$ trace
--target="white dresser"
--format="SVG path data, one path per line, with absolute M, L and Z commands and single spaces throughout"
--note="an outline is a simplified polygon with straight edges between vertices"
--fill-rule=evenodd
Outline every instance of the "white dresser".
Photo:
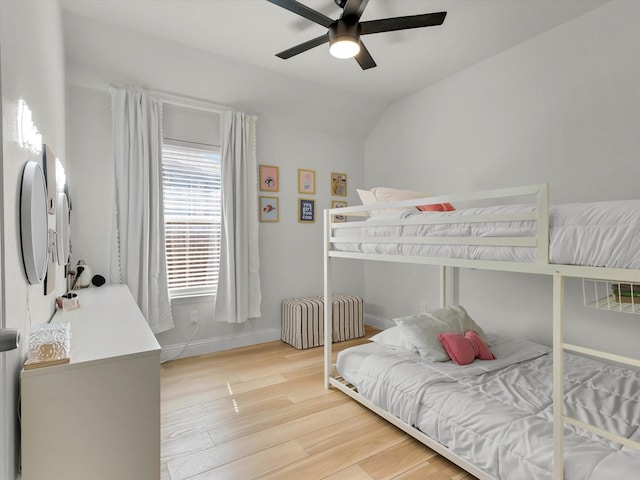
M 126 285 L 110 285 L 76 291 L 82 308 L 69 312 L 58 311 L 53 321 L 71 321 L 71 358 L 69 364 L 22 370 L 21 380 L 22 480 L 158 480 L 160 476 L 160 347 Z

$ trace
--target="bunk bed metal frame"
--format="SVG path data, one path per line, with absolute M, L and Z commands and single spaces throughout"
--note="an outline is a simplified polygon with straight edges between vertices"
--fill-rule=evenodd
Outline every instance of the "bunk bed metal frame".
M 467 268 L 547 275 L 553 277 L 553 425 L 554 445 L 553 480 L 561 480 L 564 476 L 564 423 L 570 424 L 640 451 L 640 443 L 587 424 L 565 415 L 563 407 L 564 379 L 563 351 L 570 351 L 640 368 L 640 360 L 564 342 L 565 278 L 577 278 L 611 282 L 640 283 L 640 270 L 557 264 L 549 263 L 549 192 L 547 183 L 527 186 L 439 196 L 398 202 L 324 210 L 324 298 L 327 303 L 332 297 L 332 260 L 342 258 L 431 265 L 440 267 L 440 307 L 447 306 L 447 277 L 449 268 Z M 468 223 L 526 221 L 536 221 L 535 235 L 530 237 L 408 237 L 334 236 L 334 231 L 343 228 L 400 225 L 406 224 L 405 219 L 377 220 L 373 218 L 363 221 L 335 222 L 334 215 L 362 217 L 381 209 L 414 207 L 425 204 L 499 201 L 523 197 L 536 199 L 534 212 L 446 217 L 426 219 L 424 223 Z M 529 247 L 536 248 L 536 262 L 532 263 L 367 253 L 337 250 L 333 246 L 340 243 L 394 243 Z M 377 406 L 359 394 L 356 389 L 343 380 L 332 361 L 332 309 L 325 305 L 324 312 L 324 382 L 326 388 L 335 387 L 427 446 L 481 480 L 496 480 L 488 474 L 425 434 Z

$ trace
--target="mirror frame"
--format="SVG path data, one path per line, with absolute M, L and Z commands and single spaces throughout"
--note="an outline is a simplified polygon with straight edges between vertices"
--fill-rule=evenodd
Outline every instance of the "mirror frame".
M 25 165 L 22 178 L 20 205 L 20 221 L 21 247 L 24 267 L 29 283 L 33 285 L 42 283 L 46 275 L 48 260 L 48 245 L 49 241 L 48 226 L 48 220 L 47 189 L 43 171 L 39 163 L 34 161 L 28 161 Z
M 65 192 L 59 192 L 57 196 L 56 223 L 56 237 L 57 259 L 58 265 L 63 266 L 67 265 L 69 263 L 70 255 L 70 241 L 69 237 L 70 231 L 70 212 L 68 198 Z

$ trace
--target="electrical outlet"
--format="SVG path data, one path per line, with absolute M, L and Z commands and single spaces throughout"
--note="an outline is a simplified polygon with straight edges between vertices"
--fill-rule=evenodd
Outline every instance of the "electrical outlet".
M 425 302 L 421 302 L 420 307 L 420 313 L 426 314 L 427 312 L 428 314 L 427 303 Z
M 195 325 L 199 324 L 198 323 L 198 311 L 190 311 L 189 314 L 189 320 L 190 324 Z

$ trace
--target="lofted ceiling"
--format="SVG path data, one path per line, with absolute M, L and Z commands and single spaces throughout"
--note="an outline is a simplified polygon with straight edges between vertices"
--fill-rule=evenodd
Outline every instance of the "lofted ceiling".
M 354 60 L 339 60 L 330 56 L 327 44 L 287 60 L 276 58 L 275 53 L 325 33 L 324 28 L 264 0 L 61 0 L 63 13 L 68 12 L 162 38 L 294 78 L 370 97 L 378 97 L 386 102 L 396 100 L 452 75 L 604 4 L 608 0 L 370 0 L 361 20 L 365 21 L 381 18 L 445 11 L 449 13 L 442 26 L 369 35 L 363 38 L 378 67 L 362 71 Z M 301 0 L 304 4 L 332 18 L 337 18 L 341 11 L 332 0 Z

